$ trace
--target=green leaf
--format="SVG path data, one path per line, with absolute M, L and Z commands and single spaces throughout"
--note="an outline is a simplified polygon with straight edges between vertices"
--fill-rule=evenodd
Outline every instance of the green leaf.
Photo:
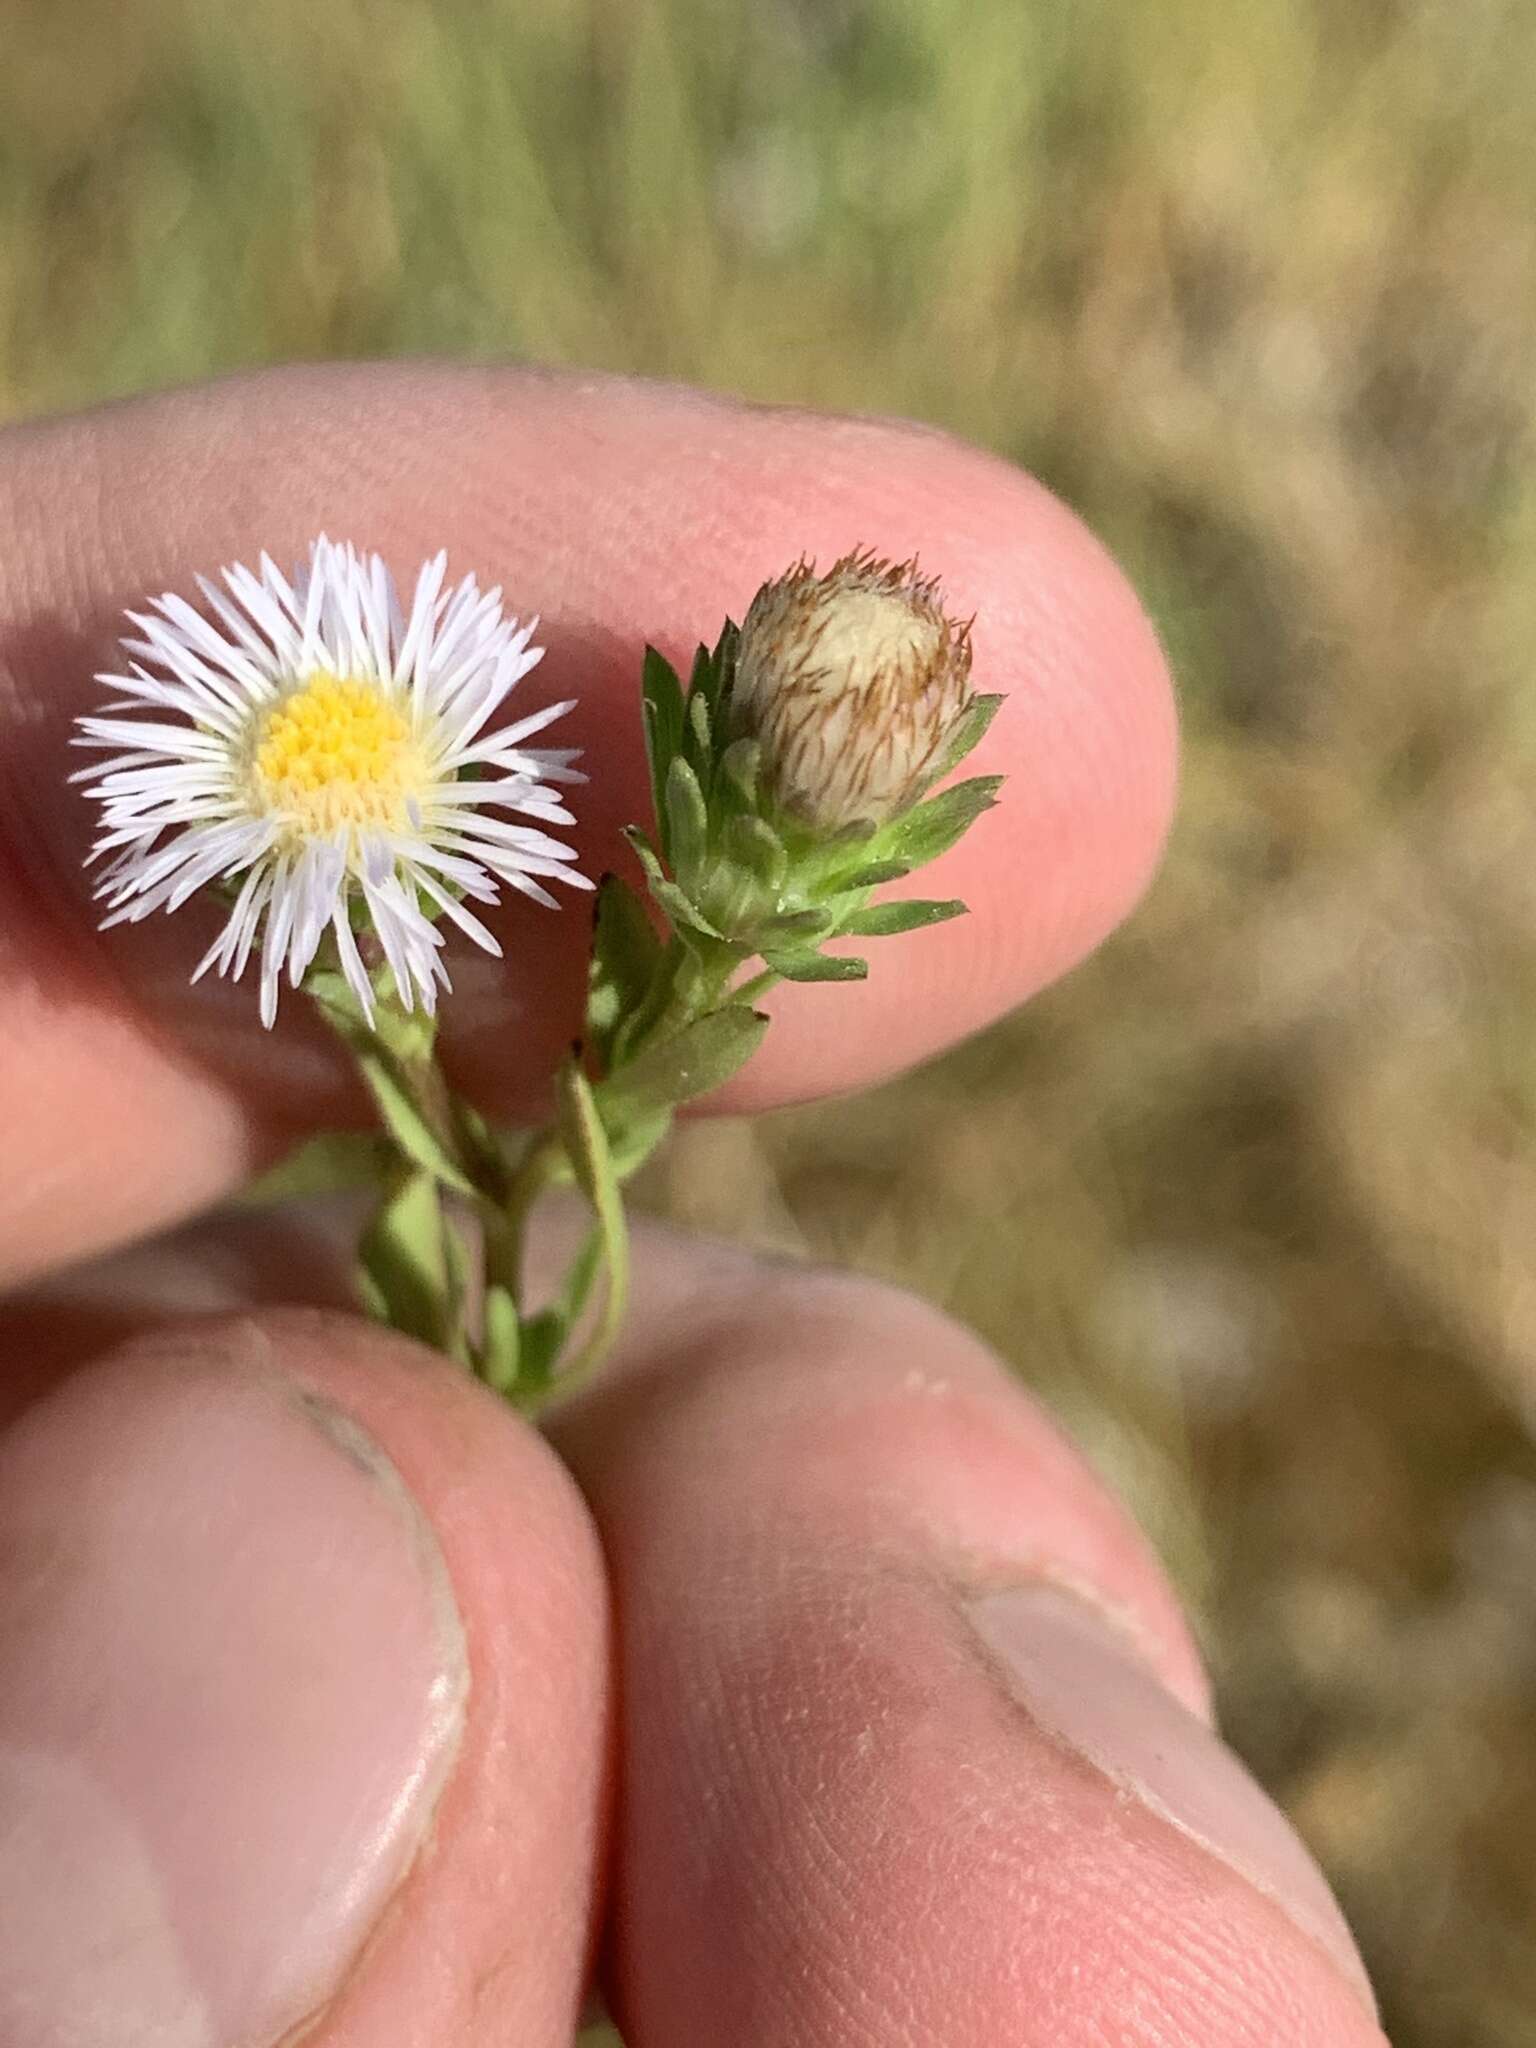
M 840 922 L 841 933 L 859 936 L 882 936 L 898 934 L 940 923 L 965 913 L 967 907 L 962 900 L 916 900 L 878 904 L 852 914 Z
M 839 893 L 871 888 L 906 877 L 912 870 L 912 862 L 898 859 L 890 859 L 865 864 L 836 875 L 834 885 Z
M 760 936 L 786 939 L 816 937 L 829 932 L 834 921 L 829 909 L 815 908 L 777 914 L 765 920 L 760 929 Z
M 605 1283 L 604 1300 L 593 1332 L 561 1378 L 583 1372 L 607 1350 L 620 1326 L 628 1293 L 629 1249 L 623 1206 L 606 1133 L 589 1081 L 573 1060 L 566 1061 L 557 1078 L 558 1125 L 578 1184 L 594 1212 Z
M 709 825 L 709 816 L 702 788 L 694 769 L 679 755 L 673 761 L 668 772 L 665 795 L 669 837 L 669 856 L 673 873 L 685 888 L 695 888 L 706 866 Z
M 739 631 L 734 622 L 727 619 L 713 648 L 700 646 L 695 657 L 690 683 L 689 695 L 703 700 L 713 726 L 716 714 L 728 692 L 734 677 Z
M 601 1232 L 593 1229 L 587 1236 L 567 1272 L 556 1301 L 546 1313 L 553 1314 L 568 1330 L 585 1308 L 591 1289 L 602 1263 L 603 1243 Z
M 689 930 L 710 939 L 719 940 L 722 936 L 693 901 L 669 876 L 643 833 L 633 826 L 625 828 L 624 835 L 637 854 L 647 878 L 650 893 L 680 936 L 687 937 Z
M 729 818 L 700 892 L 701 904 L 715 929 L 737 944 L 750 941 L 765 919 L 777 912 L 790 861 L 782 840 L 765 821 L 755 816 L 739 813 Z
M 392 1000 L 379 1001 L 372 1025 L 363 1017 L 357 999 L 343 977 L 328 970 L 310 971 L 302 984 L 323 1015 L 347 1044 L 370 1091 L 382 1122 L 405 1156 L 456 1191 L 473 1196 L 476 1191 L 454 1154 L 449 1140 L 434 1129 L 412 1090 L 412 1068 L 429 1071 L 436 1028 L 435 1019 L 419 1013 L 406 1013 Z
M 505 1286 L 491 1284 L 484 1293 L 482 1337 L 477 1362 L 477 1374 L 495 1391 L 508 1395 L 516 1385 L 520 1374 L 521 1332 L 517 1308 L 511 1293 Z
M 232 1199 L 240 1207 L 256 1207 L 377 1186 L 397 1162 L 394 1148 L 382 1133 L 371 1131 L 325 1132 L 301 1143 L 275 1165 L 246 1184 Z
M 968 710 L 958 722 L 943 751 L 932 769 L 923 779 L 921 787 L 924 792 L 942 780 L 969 755 L 984 736 L 1004 701 L 1003 694 L 975 696 Z
M 758 786 L 761 769 L 762 748 L 759 740 L 746 736 L 733 741 L 725 748 L 720 761 L 721 776 L 747 810 L 755 810 L 758 799 Z
M 695 651 L 686 694 L 679 751 L 693 769 L 707 798 L 712 786 L 715 756 L 711 710 L 715 695 L 712 652 L 701 644 Z
M 623 836 L 635 853 L 648 880 L 667 879 L 667 872 L 664 864 L 645 832 L 639 827 L 631 825 L 623 828 Z
M 707 710 L 713 706 L 715 691 L 714 656 L 712 650 L 704 644 L 699 644 L 696 648 L 690 672 L 687 693 L 687 705 L 690 710 L 695 699 L 702 699 Z
M 440 1189 L 429 1171 L 402 1172 L 364 1231 L 359 1246 L 363 1298 L 370 1311 L 391 1326 L 437 1349 L 448 1348 L 456 1317 L 455 1282 Z
M 682 686 L 672 665 L 654 647 L 646 646 L 642 670 L 642 717 L 657 825 L 666 847 L 665 792 L 667 772 L 681 745 L 684 727 L 684 700 Z
M 713 674 L 715 694 L 715 708 L 728 696 L 734 684 L 741 631 L 734 620 L 727 618 L 717 639 L 713 653 Z
M 472 1197 L 477 1192 L 415 1102 L 396 1061 L 373 1040 L 353 1041 L 351 1049 L 385 1126 L 407 1157 L 445 1186 Z
M 385 1326 L 391 1325 L 391 1317 L 389 1304 L 383 1292 L 365 1268 L 359 1262 L 354 1268 L 352 1277 L 354 1292 L 360 1308 L 368 1318 Z
M 598 888 L 586 1019 L 587 1033 L 606 1058 L 616 1031 L 626 1017 L 633 1014 L 651 989 L 665 952 L 639 897 L 619 876 L 605 875 Z
M 831 956 L 818 953 L 782 953 L 765 948 L 761 954 L 765 965 L 786 980 L 798 982 L 822 982 L 863 980 L 868 974 L 868 962 L 859 957 Z
M 691 696 L 688 705 L 688 723 L 693 742 L 691 752 L 702 782 L 710 781 L 714 754 L 713 735 L 709 696 L 701 691 Z
M 535 1394 L 547 1388 L 568 1333 L 568 1326 L 552 1311 L 547 1310 L 530 1317 L 521 1332 L 520 1392 Z
M 599 1231 L 591 1230 L 572 1261 L 556 1301 L 529 1319 L 522 1332 L 522 1379 L 525 1389 L 533 1394 L 547 1388 L 568 1334 L 583 1312 L 602 1261 L 602 1238 Z
M 464 1318 L 464 1312 L 470 1275 L 468 1250 L 462 1230 L 456 1226 L 452 1210 L 445 1210 L 442 1237 L 446 1290 L 447 1316 L 444 1336 L 440 1341 L 441 1348 L 461 1363 L 470 1363 L 470 1350 Z
M 678 885 L 666 880 L 651 882 L 651 893 L 680 937 L 688 941 L 692 933 L 708 941 L 720 941 L 725 937 Z
M 609 1131 L 612 1160 L 616 1176 L 622 1183 L 641 1167 L 667 1135 L 673 1120 L 671 1108 L 646 1109 L 643 1105 L 615 1104 L 615 1119 L 610 1119 L 606 1099 L 603 1112 Z
M 610 1123 L 638 1111 L 669 1111 L 673 1106 L 709 1092 L 736 1073 L 751 1056 L 767 1028 L 768 1018 L 741 1004 L 729 1004 L 701 1017 L 673 1035 L 645 1046 L 635 1059 L 617 1071 L 603 1087 L 602 1098 Z
M 716 850 L 697 898 L 716 931 L 732 942 L 746 942 L 777 909 L 788 868 L 788 853 L 777 833 L 764 819 L 739 813 L 725 822 L 725 833 Z
M 611 1170 L 611 1156 L 607 1138 L 590 1081 L 572 1058 L 566 1059 L 556 1077 L 557 1112 L 560 1135 L 569 1158 L 576 1184 L 588 1201 L 606 1242 L 613 1234 L 613 1215 L 619 1195 Z
M 302 988 L 324 1011 L 328 1021 L 343 1034 L 370 1029 L 355 992 L 340 971 L 312 965 L 303 978 Z
M 379 991 L 371 1023 L 364 1013 L 352 988 L 340 971 L 314 966 L 303 977 L 302 990 L 310 996 L 332 1027 L 351 1045 L 362 1037 L 380 1046 L 400 1062 L 430 1058 L 436 1035 L 436 1018 L 421 1009 L 406 1012 L 392 989 Z
M 726 834 L 726 848 L 729 854 L 751 873 L 775 897 L 784 885 L 789 863 L 788 853 L 780 836 L 760 816 L 744 815 L 732 819 Z
M 977 817 L 993 805 L 1003 778 L 997 775 L 974 778 L 943 791 L 886 827 L 881 842 L 912 868 L 919 867 L 951 848 L 964 834 Z
M 837 857 L 850 853 L 861 846 L 867 846 L 877 835 L 880 827 L 868 820 L 854 820 L 830 833 L 817 826 L 803 825 L 801 829 L 807 845 L 822 853 Z

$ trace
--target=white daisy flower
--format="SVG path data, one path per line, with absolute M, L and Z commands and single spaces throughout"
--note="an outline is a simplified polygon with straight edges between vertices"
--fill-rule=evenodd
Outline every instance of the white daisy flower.
M 404 1007 L 434 1010 L 438 984 L 448 986 L 437 919 L 444 916 L 490 954 L 499 945 L 467 903 L 495 903 L 500 883 L 555 908 L 546 880 L 590 888 L 570 848 L 539 827 L 574 823 L 550 784 L 584 781 L 572 765 L 578 749 L 529 749 L 527 740 L 573 707 L 566 701 L 492 731 L 491 718 L 544 651 L 530 643 L 535 626 L 504 617 L 498 589 L 482 592 L 472 576 L 446 591 L 444 553 L 421 568 L 407 618 L 382 558 L 319 538 L 291 584 L 264 553 L 258 575 L 239 565 L 222 571 L 223 586 L 198 578 L 211 618 L 171 593 L 129 618 L 143 637 L 123 640 L 131 672 L 98 677 L 120 694 L 100 715 L 81 718 L 79 744 L 111 754 L 79 776 L 102 806 L 102 829 L 89 858 L 108 860 L 97 893 L 108 908 L 103 927 L 177 909 L 202 888 L 218 884 L 233 901 L 223 931 L 195 970 L 239 978 L 259 943 L 262 1022 L 274 1022 L 282 972 L 296 989 L 330 931 L 337 965 L 370 1019 L 374 992 L 358 937 L 371 931 Z

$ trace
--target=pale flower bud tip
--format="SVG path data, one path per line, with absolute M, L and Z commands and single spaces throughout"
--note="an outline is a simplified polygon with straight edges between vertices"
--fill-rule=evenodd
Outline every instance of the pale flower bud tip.
M 924 576 L 915 558 L 894 563 L 858 548 L 820 576 L 806 559 L 757 591 L 742 624 L 731 696 L 731 730 L 761 743 L 764 784 L 785 813 L 822 833 L 884 823 L 909 807 L 928 785 L 971 706 L 971 623 L 946 614 L 937 577 Z

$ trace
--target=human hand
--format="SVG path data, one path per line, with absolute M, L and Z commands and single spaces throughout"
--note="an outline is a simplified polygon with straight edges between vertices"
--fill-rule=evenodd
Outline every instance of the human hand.
M 1068 513 L 1015 471 L 926 430 L 735 408 L 661 386 L 405 366 L 284 372 L 12 431 L 0 440 L 0 1107 L 8 1146 L 0 1210 L 7 1433 L 0 1441 L 0 2041 L 4 2048 L 265 2048 L 300 2029 L 315 2048 L 568 2048 L 595 1962 L 634 2048 L 818 2048 L 821 2043 L 1231 2048 L 1379 2043 L 1358 1962 L 1324 1885 L 1281 1819 L 1209 1731 L 1204 1680 L 1171 1592 L 1125 1517 L 977 1342 L 920 1304 L 869 1284 L 644 1231 L 623 1355 L 538 1436 L 463 1374 L 344 1314 L 325 1242 L 275 1213 L 185 1223 L 301 1131 L 357 1108 L 337 1056 L 296 1014 L 264 1036 L 244 992 L 186 983 L 186 926 L 97 935 L 79 860 L 92 821 L 60 776 L 66 732 L 122 605 L 258 545 L 292 555 L 322 526 L 408 563 L 434 549 L 503 575 L 517 609 L 544 615 L 540 694 L 578 693 L 588 871 L 646 802 L 632 681 L 642 638 L 680 653 L 785 560 L 869 540 L 940 569 L 956 610 L 978 612 L 978 681 L 1009 696 L 988 743 L 1009 792 L 942 877 L 974 914 L 874 955 L 867 984 L 779 991 L 766 1047 L 718 1106 L 757 1107 L 875 1080 L 994 1017 L 1080 958 L 1132 903 L 1157 853 L 1172 796 L 1172 721 L 1161 657 L 1123 581 Z M 577 1014 L 585 928 L 511 903 L 501 969 L 460 958 L 444 1045 L 478 1099 L 527 1110 Z

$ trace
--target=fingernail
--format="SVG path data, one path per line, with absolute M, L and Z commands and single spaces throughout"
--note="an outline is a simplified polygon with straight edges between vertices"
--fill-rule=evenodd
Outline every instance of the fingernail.
M 7 2048 L 110 2048 L 137 2041 L 163 2048 L 265 2048 L 301 2025 L 335 1994 L 419 1847 L 458 1744 L 467 1685 L 466 1653 L 444 1566 L 427 1525 L 389 1461 L 356 1424 L 274 1373 L 240 1363 L 151 1362 L 83 1374 L 33 1409 L 0 1443 L 0 2035 Z
M 991 1592 L 970 1603 L 972 1619 L 1020 1705 L 1038 1725 L 1148 1809 L 1195 1841 L 1273 1901 L 1336 1963 L 1375 2014 L 1374 1998 L 1351 1936 L 1328 1887 L 1293 1829 L 1218 1737 L 1174 1698 L 1142 1663 L 1111 1622 L 1074 1595 L 1042 1584 Z

